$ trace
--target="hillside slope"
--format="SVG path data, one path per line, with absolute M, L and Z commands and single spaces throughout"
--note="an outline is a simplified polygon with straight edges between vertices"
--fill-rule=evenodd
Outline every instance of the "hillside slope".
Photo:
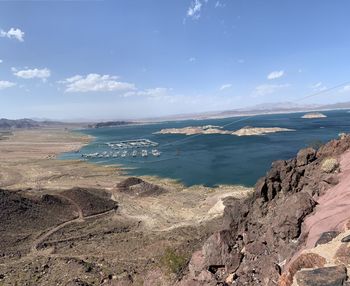
M 194 253 L 188 267 L 188 272 L 178 285 L 286 285 L 312 286 L 325 285 L 345 285 L 347 277 L 347 270 L 350 266 L 350 250 L 347 244 L 350 238 L 343 239 L 349 231 L 350 212 L 344 213 L 344 206 L 348 201 L 343 198 L 350 197 L 349 178 L 343 175 L 350 172 L 350 136 L 343 135 L 339 140 L 334 140 L 323 146 L 317 151 L 311 148 L 301 150 L 295 159 L 274 162 L 266 176 L 257 182 L 253 197 L 244 201 L 231 199 L 226 200 L 226 205 L 222 229 L 211 236 L 204 244 L 200 250 Z M 344 195 L 330 207 L 334 210 L 323 216 L 319 215 L 315 216 L 319 211 L 324 214 L 325 210 L 319 208 L 324 200 L 325 196 L 332 197 L 330 193 L 341 184 L 345 186 L 337 191 Z M 333 253 L 337 252 L 343 259 L 335 259 Z M 321 245 L 328 246 L 328 250 L 320 251 Z M 314 216 L 311 225 L 307 221 Z M 314 223 L 318 223 L 317 228 L 313 229 Z M 312 251 L 317 244 L 318 251 Z M 336 246 L 329 246 L 336 242 Z M 344 215 L 335 215 L 340 212 Z M 328 219 L 333 216 L 333 220 Z

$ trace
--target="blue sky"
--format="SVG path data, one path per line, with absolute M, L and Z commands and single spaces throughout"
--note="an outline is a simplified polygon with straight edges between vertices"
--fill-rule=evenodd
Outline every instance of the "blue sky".
M 299 98 L 350 80 L 349 1 L 281 0 L 154 0 L 49 1 L 15 1 L 0 1 L 0 116 L 9 118 L 30 117 L 62 119 L 108 119 L 139 118 L 206 111 L 234 109 L 267 102 L 326 103 L 350 100 L 350 84 L 331 92 L 313 98 L 304 102 L 298 102 Z

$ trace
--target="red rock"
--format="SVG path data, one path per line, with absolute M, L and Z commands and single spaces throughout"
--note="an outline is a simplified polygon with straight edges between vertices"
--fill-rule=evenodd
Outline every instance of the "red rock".
M 279 281 L 279 285 L 282 286 L 289 286 L 292 284 L 294 275 L 300 270 L 305 268 L 309 268 L 322 267 L 324 266 L 326 262 L 325 258 L 313 253 L 304 253 L 306 254 L 302 254 L 295 259 L 291 264 L 288 269 L 284 272 Z

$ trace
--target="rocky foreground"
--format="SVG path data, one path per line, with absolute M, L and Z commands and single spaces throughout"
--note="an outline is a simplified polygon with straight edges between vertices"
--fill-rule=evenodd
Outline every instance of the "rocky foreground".
M 349 285 L 347 272 L 350 267 L 350 213 L 349 209 L 350 197 L 350 135 L 342 135 L 339 140 L 334 140 L 323 146 L 317 151 L 311 148 L 301 150 L 295 159 L 274 162 L 266 176 L 256 183 L 254 196 L 246 200 L 226 199 L 222 230 L 216 232 L 206 241 L 201 249 L 194 253 L 188 266 L 187 273 L 178 284 L 182 286 L 208 285 L 273 285 L 326 286 Z

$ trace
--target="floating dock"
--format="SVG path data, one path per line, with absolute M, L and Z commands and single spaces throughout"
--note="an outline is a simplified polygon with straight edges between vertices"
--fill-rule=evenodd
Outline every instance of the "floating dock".
M 157 147 L 159 144 L 148 139 L 136 139 L 134 140 L 127 140 L 115 142 L 110 142 L 106 143 L 110 148 L 115 149 L 125 149 L 136 148 L 140 148 Z

